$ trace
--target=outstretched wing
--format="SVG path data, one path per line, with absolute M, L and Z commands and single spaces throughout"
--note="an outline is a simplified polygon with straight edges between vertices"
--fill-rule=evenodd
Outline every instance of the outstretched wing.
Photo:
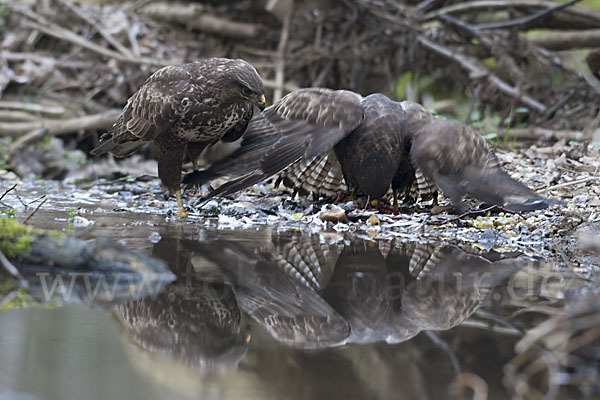
M 342 169 L 336 156 L 334 151 L 332 150 L 312 160 L 303 160 L 296 163 L 287 168 L 279 174 L 279 178 L 284 185 L 293 189 L 302 195 L 307 195 L 311 193 L 316 193 L 325 196 L 334 196 L 341 192 L 347 192 L 349 190 L 345 181 Z
M 415 133 L 410 154 L 414 166 L 420 169 L 426 178 L 433 181 L 445 195 L 451 198 L 456 206 L 460 208 L 462 198 L 467 195 L 489 204 L 499 205 L 514 211 L 528 211 L 545 208 L 556 202 L 540 196 L 523 184 L 511 178 L 500 166 L 498 160 L 485 139 L 472 128 L 459 122 L 450 120 L 432 120 Z
M 277 340 L 288 345 L 300 348 L 319 348 L 342 344 L 350 334 L 350 327 L 346 321 L 312 288 L 328 282 L 318 282 L 320 274 L 306 273 L 308 268 L 317 267 L 306 263 L 308 259 L 326 254 L 325 247 L 312 241 L 301 245 L 296 252 L 290 250 L 301 242 L 293 241 L 279 251 L 264 256 L 234 241 L 214 240 L 207 243 L 186 241 L 186 247 L 191 247 L 216 264 L 233 282 L 238 303 L 241 309 L 263 327 Z M 327 265 L 319 266 L 325 269 L 333 269 L 338 254 L 335 252 L 325 257 Z
M 142 87 L 129 99 L 123 111 L 109 132 L 102 135 L 99 146 L 92 150 L 91 154 L 102 154 L 110 152 L 119 157 L 127 156 L 136 150 L 144 144 L 153 140 L 160 134 L 171 128 L 175 122 L 187 113 L 193 102 L 192 98 L 197 95 L 198 87 L 194 85 L 190 73 L 180 66 L 168 66 L 159 70 L 149 77 Z
M 211 192 L 207 197 L 233 193 L 259 182 L 279 172 L 297 162 L 309 162 L 320 155 L 329 151 L 342 139 L 359 125 L 363 118 L 360 95 L 347 91 L 336 91 L 320 88 L 309 88 L 294 91 L 253 119 L 250 123 L 241 143 L 241 147 L 223 160 L 214 164 L 207 170 L 192 173 L 186 176 L 183 182 L 187 184 L 199 184 L 221 176 L 231 176 L 236 178 Z

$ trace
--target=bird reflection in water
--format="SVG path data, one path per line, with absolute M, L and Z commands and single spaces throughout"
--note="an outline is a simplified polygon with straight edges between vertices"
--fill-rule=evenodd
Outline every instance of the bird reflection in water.
M 493 262 L 482 257 L 470 257 L 458 250 L 427 244 L 357 240 L 335 244 L 327 244 L 301 234 L 288 237 L 279 236 L 268 247 L 252 249 L 239 242 L 213 241 L 208 243 L 190 242 L 189 246 L 217 264 L 234 285 L 238 303 L 244 312 L 265 328 L 276 340 L 298 348 L 323 348 L 349 343 L 404 342 L 423 330 L 446 330 L 460 324 L 478 308 L 494 286 L 511 276 L 518 268 L 512 259 Z
M 221 280 L 218 274 L 196 274 L 193 269 L 192 262 L 193 253 L 179 248 L 177 239 L 164 239 L 154 245 L 153 255 L 168 262 L 168 264 L 179 279 L 157 295 L 125 303 L 114 309 L 116 315 L 128 332 L 128 336 L 140 347 L 150 352 L 165 355 L 182 364 L 214 370 L 222 370 L 236 365 L 245 356 L 250 335 L 249 328 L 241 324 L 241 313 L 231 286 Z
M 222 235 L 200 241 L 181 239 L 165 239 L 154 246 L 154 255 L 166 259 L 179 279 L 158 296 L 132 301 L 118 307 L 117 312 L 135 342 L 146 350 L 165 354 L 185 364 L 222 370 L 235 365 L 245 356 L 250 335 L 249 328 L 242 322 L 245 315 L 251 317 L 279 342 L 297 348 L 325 348 L 349 343 L 404 342 L 424 330 L 446 330 L 460 324 L 478 308 L 494 286 L 511 276 L 518 268 L 513 260 L 490 261 L 482 257 L 472 257 L 458 250 L 427 244 L 360 240 L 328 242 L 319 236 L 295 232 L 275 235 L 261 244 Z

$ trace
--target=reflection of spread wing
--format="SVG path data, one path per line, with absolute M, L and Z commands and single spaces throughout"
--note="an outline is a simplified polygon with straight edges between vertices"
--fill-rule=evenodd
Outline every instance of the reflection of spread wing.
M 215 164 L 206 170 L 192 173 L 185 177 L 184 183 L 191 184 L 203 183 L 220 176 L 231 176 L 236 178 L 210 193 L 208 197 L 232 193 L 257 183 L 281 171 L 294 163 L 305 161 L 310 162 L 316 157 L 331 150 L 336 144 L 359 125 L 363 117 L 360 96 L 352 92 L 315 88 L 294 91 L 254 118 L 249 124 L 239 149 L 223 160 Z
M 297 233 L 290 236 L 278 236 L 274 241 L 275 251 L 270 251 L 270 248 L 263 252 L 265 259 L 274 264 L 286 275 L 298 283 L 302 283 L 320 293 L 327 285 L 332 275 L 339 255 L 343 248 L 343 244 L 326 243 L 322 241 L 319 235 L 308 235 Z
M 440 256 L 438 252 L 438 246 L 432 243 L 420 243 L 393 241 L 378 241 L 378 247 L 382 254 L 386 258 L 386 262 L 391 268 L 399 265 L 408 266 L 408 273 L 407 277 L 419 279 L 420 275 L 425 272 L 435 268 L 440 262 Z
M 192 242 L 191 246 L 200 251 L 207 258 L 219 265 L 229 276 L 234 285 L 239 305 L 250 316 L 269 331 L 275 339 L 292 346 L 302 348 L 313 348 L 330 346 L 343 343 L 344 339 L 349 336 L 349 327 L 346 321 L 313 290 L 300 280 L 293 279 L 273 263 L 265 260 L 264 256 L 255 254 L 238 243 L 222 241 L 212 241 L 207 244 Z
M 402 308 L 405 318 L 421 329 L 443 330 L 452 328 L 466 319 L 477 309 L 493 287 L 506 279 L 520 269 L 520 265 L 515 261 L 509 260 L 492 263 L 481 259 L 454 254 L 448 249 L 439 252 L 437 256 L 439 260 L 438 264 L 421 275 L 419 280 L 408 285 L 402 299 Z

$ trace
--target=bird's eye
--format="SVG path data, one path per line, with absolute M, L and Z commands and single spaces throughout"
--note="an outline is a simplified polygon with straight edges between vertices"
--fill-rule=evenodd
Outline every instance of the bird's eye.
M 241 90 L 242 95 L 245 96 L 249 96 L 253 94 L 252 90 L 246 87 L 243 87 Z

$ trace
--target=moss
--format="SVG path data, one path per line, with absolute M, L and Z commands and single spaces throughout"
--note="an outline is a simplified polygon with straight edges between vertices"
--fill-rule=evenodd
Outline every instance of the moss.
M 29 251 L 32 242 L 39 233 L 30 227 L 19 223 L 13 219 L 7 218 L 0 218 L 0 250 L 9 258 L 13 258 L 20 253 Z
M 21 253 L 29 252 L 31 249 L 31 244 L 35 239 L 43 234 L 61 238 L 67 236 L 62 232 L 50 230 L 46 231 L 37 230 L 22 224 L 11 218 L 0 217 L 0 250 L 10 259 Z
M 28 293 L 26 288 L 21 288 L 17 290 L 16 295 L 10 300 L 3 303 L 0 311 L 3 311 L 11 309 L 19 308 L 23 308 L 34 305 L 39 304 L 35 300 L 30 297 Z

